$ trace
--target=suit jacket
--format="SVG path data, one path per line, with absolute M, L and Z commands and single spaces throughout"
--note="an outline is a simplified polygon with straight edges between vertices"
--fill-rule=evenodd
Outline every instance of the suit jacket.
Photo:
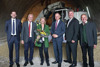
M 68 28 L 67 26 L 69 19 L 67 22 L 66 26 L 65 39 L 68 41 L 74 40 L 77 41 L 78 39 L 79 26 L 79 21 L 75 18 L 73 18 L 70 22 Z
M 63 35 L 65 32 L 65 23 L 64 22 L 60 20 L 56 30 L 55 29 L 55 25 L 56 21 L 52 23 L 51 30 L 51 35 L 56 34 L 59 36 L 56 38 L 53 38 L 52 36 L 53 41 L 56 39 L 59 41 L 63 41 Z
M 86 25 L 86 34 L 87 38 L 88 46 L 93 46 L 95 44 L 96 46 L 97 42 L 97 32 L 96 27 L 94 23 L 88 22 Z M 83 24 L 80 24 L 79 37 L 81 47 L 83 44 L 82 45 L 83 41 L 82 43 L 83 39 L 82 41 L 83 37 L 82 39 L 83 34 L 82 36 L 83 30 Z
M 21 36 L 21 40 L 24 40 L 25 43 L 29 42 L 28 41 L 29 36 L 29 32 L 28 21 L 26 22 L 24 22 L 22 27 Z M 32 24 L 32 40 L 34 43 L 36 36 L 35 32 L 37 27 L 35 23 L 33 21 Z
M 44 29 L 44 33 L 45 31 L 46 35 L 49 35 L 50 33 L 48 25 L 45 24 Z M 45 47 L 48 48 L 49 46 L 49 44 L 48 37 L 45 37 L 44 40 Z M 37 29 L 43 30 L 42 29 L 42 27 L 40 23 L 37 27 Z M 41 44 L 37 44 L 37 41 L 35 45 L 39 47 L 41 47 Z
M 5 28 L 5 30 L 7 34 L 7 42 L 8 40 L 8 43 L 11 38 L 11 18 L 10 20 L 6 21 Z M 16 36 L 18 41 L 20 41 L 20 37 L 21 29 L 21 21 L 18 19 L 16 19 Z

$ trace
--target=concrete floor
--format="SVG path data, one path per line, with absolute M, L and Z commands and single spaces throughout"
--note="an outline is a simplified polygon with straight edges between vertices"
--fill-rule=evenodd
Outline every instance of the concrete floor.
M 5 44 L 0 45 L 0 67 L 8 67 L 9 65 L 9 61 L 8 57 L 9 55 L 7 42 L 3 43 Z M 43 66 L 40 66 L 40 62 L 39 53 L 38 49 L 39 50 L 36 46 L 34 49 L 34 59 L 33 60 L 34 64 L 35 65 L 31 66 L 30 65 L 29 63 L 27 67 L 48 67 L 47 66 L 45 62 Z M 95 63 L 95 67 L 100 67 L 100 52 L 99 54 L 100 50 L 100 45 L 98 45 L 98 46 L 94 51 L 94 57 Z M 50 63 L 50 67 L 57 67 L 57 64 L 52 64 L 52 63 L 54 60 L 54 53 L 52 43 L 48 44 L 50 45 L 49 49 Z M 77 57 L 78 55 L 77 59 L 78 63 L 77 67 L 82 67 L 82 56 L 80 47 L 78 44 Z M 23 67 L 24 61 L 24 45 L 21 45 L 20 43 L 20 61 L 21 67 Z M 65 46 L 67 45 L 63 44 L 63 59 L 66 59 L 66 50 L 65 52 L 66 47 Z M 62 67 L 69 67 L 70 64 L 62 62 Z M 13 51 L 14 53 L 14 58 L 15 56 L 15 50 Z M 16 65 L 15 63 L 13 67 L 16 67 Z M 100 44 L 100 42 L 97 43 Z
M 30 66 L 32 65 L 28 64 L 27 67 L 47 67 L 46 63 L 44 61 L 44 65 L 42 66 L 40 65 L 40 61 L 39 57 L 36 57 L 33 59 L 34 65 Z M 0 67 L 8 67 L 9 65 L 8 60 L 7 62 L 8 59 L 7 58 L 3 59 L 5 58 L 0 58 Z M 50 66 L 48 67 L 57 67 L 57 64 L 52 64 L 52 63 L 54 60 L 54 58 L 50 58 Z M 24 58 L 22 56 L 20 59 L 20 63 L 21 67 L 25 67 L 23 66 L 24 62 Z M 69 67 L 71 65 L 68 63 L 62 62 L 62 67 Z M 100 62 L 95 62 L 95 67 L 100 67 Z M 77 67 L 82 67 L 82 62 L 78 62 Z M 16 67 L 16 64 L 14 63 L 13 67 Z

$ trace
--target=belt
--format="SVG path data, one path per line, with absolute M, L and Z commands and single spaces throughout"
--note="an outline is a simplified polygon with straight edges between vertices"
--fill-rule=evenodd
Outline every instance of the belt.
M 10 35 L 14 37 L 17 35 Z

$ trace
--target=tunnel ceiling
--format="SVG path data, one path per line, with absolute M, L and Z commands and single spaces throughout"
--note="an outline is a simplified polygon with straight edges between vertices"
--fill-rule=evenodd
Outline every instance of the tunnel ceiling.
M 36 1 L 41 2 L 41 0 L 9 0 L 11 1 L 7 0 L 0 0 L 0 18 L 9 18 L 9 13 L 10 15 L 11 11 L 16 11 L 18 15 L 18 18 L 20 18 L 20 20 L 28 8 L 32 6 L 32 5 L 36 5 L 37 4 L 34 4 L 38 2 Z M 80 7 L 85 8 L 85 6 L 88 6 L 90 9 L 93 15 L 96 15 L 96 12 L 97 14 L 100 10 L 99 5 L 100 7 L 100 0 L 95 0 L 97 1 L 93 0 L 67 0 L 70 1 L 75 3 L 73 4 L 77 4 L 75 5 L 79 7 L 82 6 Z M 63 1 L 61 0 L 55 0 L 58 1 Z
M 11 17 L 9 16 L 11 12 L 12 11 L 16 11 L 19 19 L 21 19 L 25 13 L 31 6 L 34 6 L 38 3 L 42 1 L 40 0 L 0 0 L 0 24 L 1 22 L 0 27 L 0 33 L 2 31 L 3 32 L 5 31 L 1 29 L 4 27 L 5 23 L 3 23 Z M 68 0 L 66 1 L 70 1 L 74 3 L 74 5 L 78 6 L 76 7 L 86 8 L 86 6 L 88 6 L 90 11 L 90 13 L 93 19 L 96 23 L 98 27 L 99 32 L 100 30 L 100 22 L 99 24 L 100 20 L 99 17 L 100 19 L 100 6 L 99 8 L 100 4 L 100 0 Z M 61 0 L 55 0 L 58 1 L 63 1 Z

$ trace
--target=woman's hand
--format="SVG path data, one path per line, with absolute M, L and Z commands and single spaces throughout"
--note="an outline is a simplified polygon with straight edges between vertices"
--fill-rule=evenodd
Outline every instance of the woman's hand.
M 38 29 L 36 30 L 39 32 L 42 30 Z

